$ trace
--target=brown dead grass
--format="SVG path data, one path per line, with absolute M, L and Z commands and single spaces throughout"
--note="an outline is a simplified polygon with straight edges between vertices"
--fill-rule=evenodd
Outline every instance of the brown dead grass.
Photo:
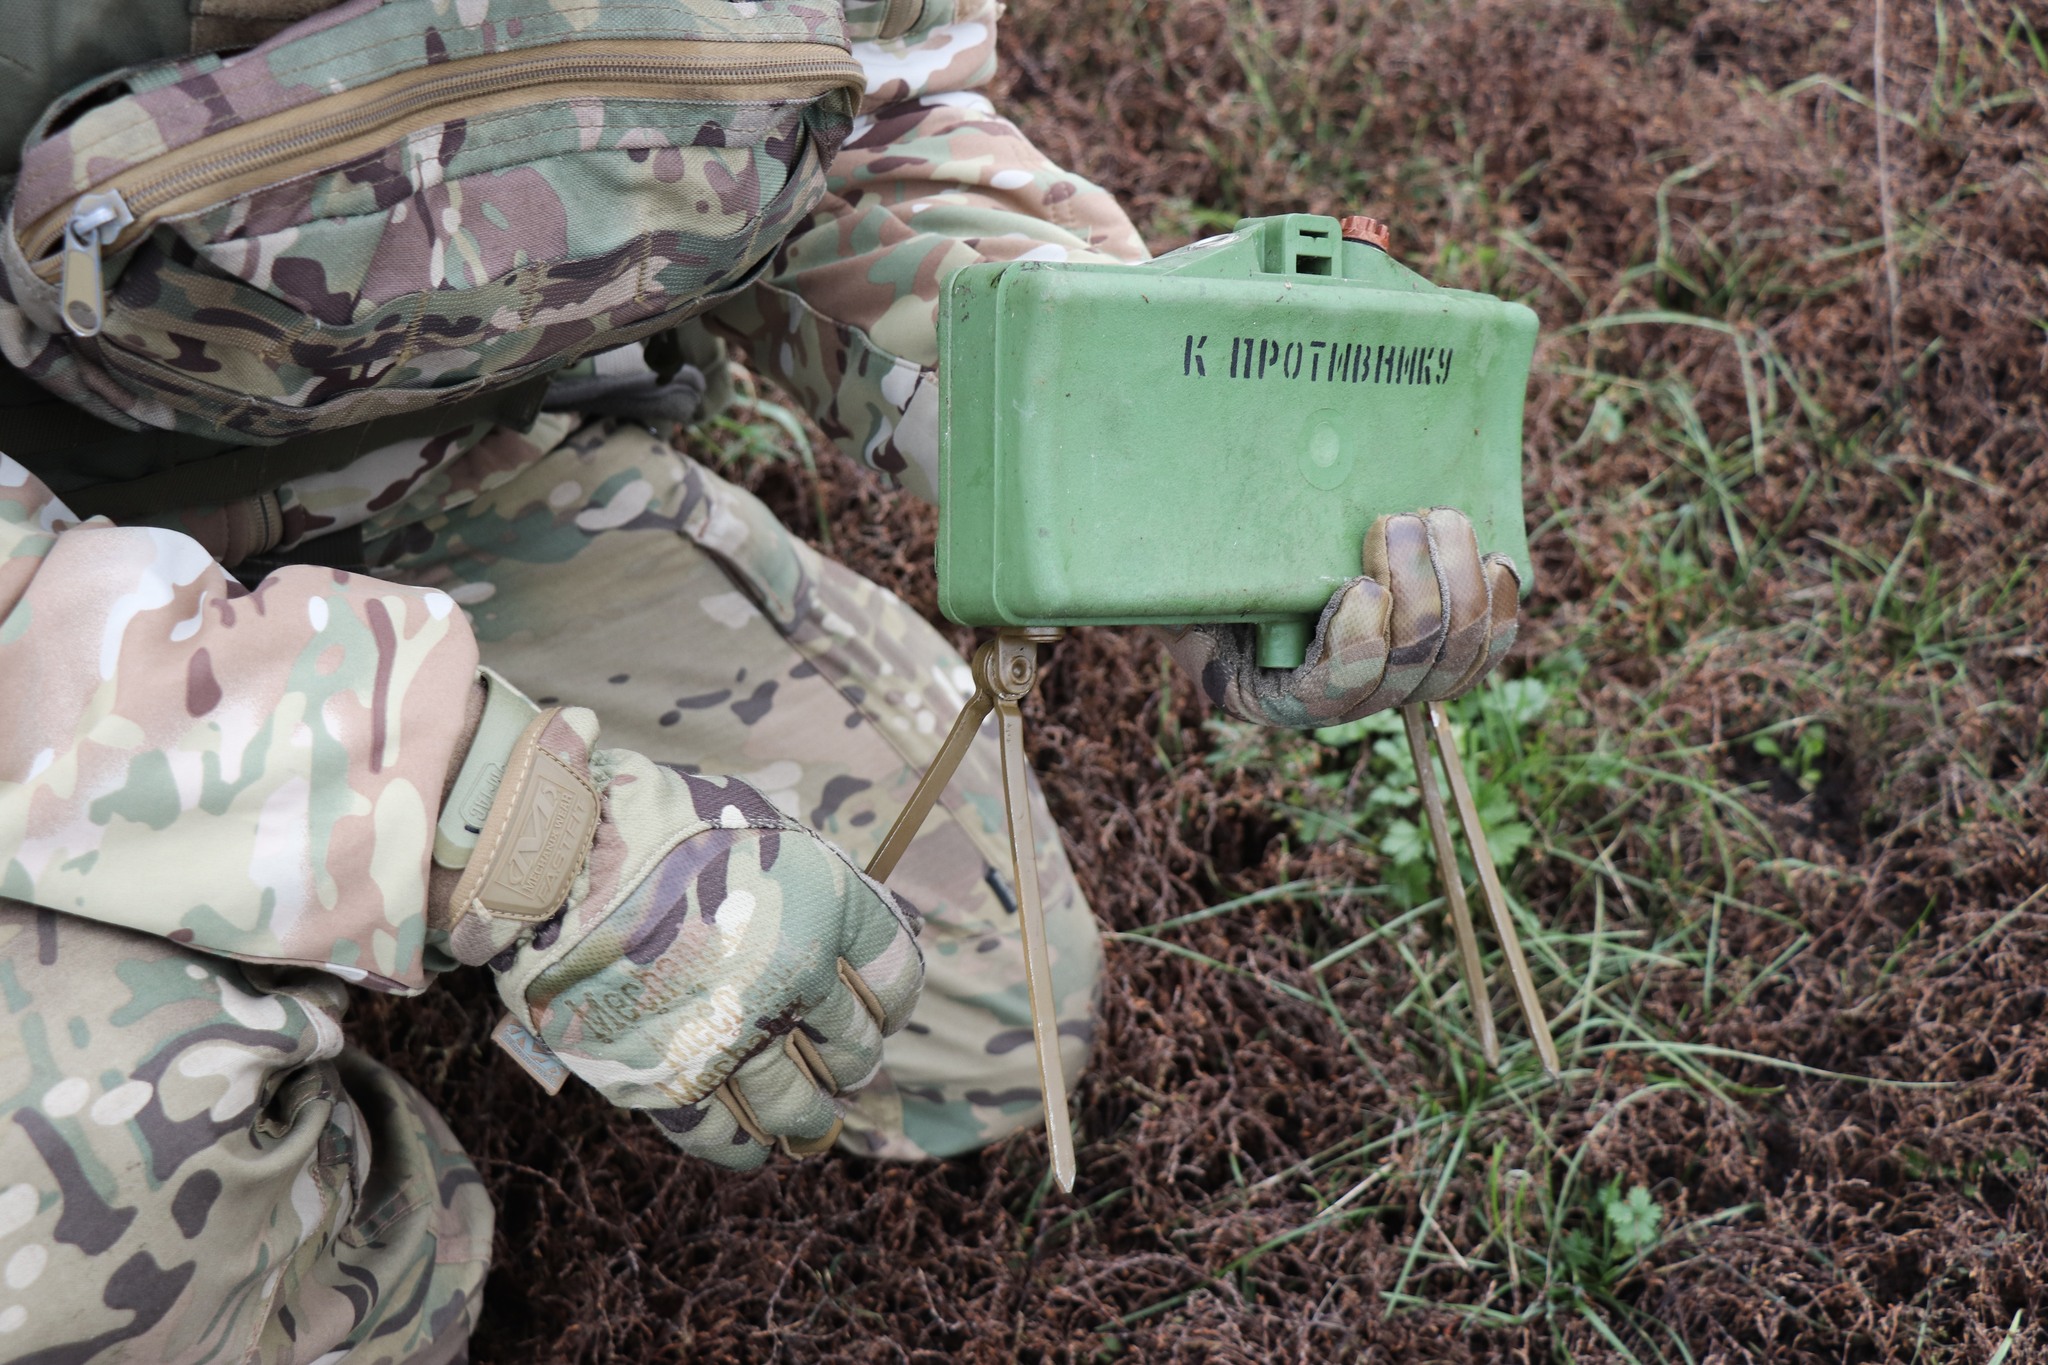
M 1722 1007 L 1702 1014 L 1696 976 L 1646 977 L 1639 1011 L 1674 1036 L 1858 1075 L 1953 1081 L 1946 1090 L 1879 1089 L 1729 1062 L 1739 1104 L 1679 1088 L 1638 1101 L 1588 1141 L 1588 1167 L 1651 1188 L 1673 1224 L 1753 1206 L 1667 1243 L 1614 1292 L 1709 1361 L 1986 1360 L 2023 1309 L 2013 1362 L 2048 1345 L 2048 1168 L 2013 1157 L 2043 1148 L 2048 1025 L 2048 868 L 2042 547 L 2048 540 L 2043 323 L 2048 313 L 2048 75 L 2029 53 L 1974 67 L 1979 87 L 1944 106 L 1955 51 L 1987 47 L 1962 6 L 1891 5 L 1890 102 L 1914 118 L 1891 136 L 1897 346 L 1883 261 L 1871 113 L 1839 90 L 1772 93 L 1819 74 L 1866 96 L 1872 87 L 1870 10 L 1815 0 L 1464 0 L 1437 6 L 1394 0 L 1119 0 L 1089 9 L 1019 0 L 1008 23 L 1004 103 L 1052 155 L 1120 192 L 1161 247 L 1203 231 L 1194 210 L 1368 209 L 1394 221 L 1397 252 L 1440 279 L 1527 297 L 1547 321 L 1528 422 L 1528 489 L 1539 583 L 1513 669 L 1566 644 L 1586 651 L 1584 741 L 1702 745 L 1696 766 L 1769 835 L 1730 842 L 1671 785 L 1642 792 L 1628 823 L 1589 846 L 1567 825 L 1544 831 L 1555 847 L 1729 892 L 1783 917 L 1729 913 L 1718 946 Z M 1390 1013 L 1410 983 L 1392 951 L 1359 954 L 1337 999 L 1376 1070 L 1360 1065 L 1327 1015 L 1182 958 L 1116 945 L 1099 1060 L 1079 1091 L 1080 1189 L 1039 1209 L 1041 1141 L 921 1170 L 830 1160 L 732 1178 L 678 1158 L 654 1132 L 574 1088 L 550 1103 L 486 1042 L 494 1002 L 475 979 L 365 1009 L 359 1035 L 443 1106 L 499 1202 L 500 1235 L 477 1361 L 1092 1360 L 1115 1320 L 1184 1293 L 1180 1304 L 1113 1331 L 1132 1359 L 1476 1361 L 1625 1358 L 1568 1303 L 1548 1316 L 1483 1243 L 1478 1165 L 1455 1171 L 1437 1220 L 1470 1269 L 1440 1255 L 1414 1289 L 1442 1305 L 1485 1303 L 1523 1326 L 1384 1305 L 1435 1177 L 1387 1181 L 1374 1213 L 1269 1250 L 1247 1276 L 1205 1277 L 1318 1212 L 1316 1197 L 1283 1181 L 1250 1198 L 1223 1198 L 1442 1090 L 1442 1063 L 1413 1016 Z M 1095 630 L 1060 646 L 1032 726 L 1044 781 L 1098 912 L 1124 930 L 1306 873 L 1372 881 L 1370 852 L 1291 839 L 1269 781 L 1207 769 L 1202 709 L 1141 639 Z M 931 613 L 931 513 L 823 461 L 837 554 Z M 1306 985 L 1303 951 L 1345 941 L 1378 912 L 1276 901 L 1190 930 L 1188 947 Z M 1597 376 L 1678 377 L 1709 444 L 1738 451 L 1746 570 L 1703 482 L 1675 471 L 1651 404 Z M 1782 362 L 1760 450 L 1741 446 L 1750 418 L 1740 359 L 1727 336 L 1678 322 L 1566 334 L 1571 324 L 1653 309 L 1728 323 Z M 1519 891 L 1547 922 L 1584 929 L 1612 890 L 1556 855 L 1523 864 Z M 1821 717 L 1829 737 L 1812 794 L 1734 738 L 1790 716 Z M 1569 1138 L 1647 1080 L 1642 1054 L 1610 1053 L 1551 1116 Z M 809 493 L 778 467 L 754 482 L 807 535 L 817 529 Z M 1618 440 L 1584 439 L 1599 400 L 1637 402 Z M 1673 586 L 1669 548 L 1692 555 L 1707 586 Z M 1262 102 L 1246 66 L 1295 82 Z M 1675 891 L 1650 917 L 1698 911 Z M 1623 1339 L 1647 1360 L 1669 1337 Z M 1979 3 L 1995 34 L 2011 15 Z

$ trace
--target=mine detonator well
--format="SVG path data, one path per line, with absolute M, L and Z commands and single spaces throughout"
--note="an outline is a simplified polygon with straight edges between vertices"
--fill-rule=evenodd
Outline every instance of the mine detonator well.
M 1335 590 L 1360 575 L 1363 538 L 1377 516 L 1454 506 L 1473 522 L 1481 551 L 1506 553 L 1529 582 L 1521 499 L 1521 418 L 1537 320 L 1526 306 L 1434 285 L 1388 257 L 1386 229 L 1374 220 L 1297 214 L 1241 221 L 1234 230 L 1138 266 L 1022 260 L 964 267 L 951 276 L 939 309 L 940 437 L 938 571 L 940 609 L 957 623 L 999 628 L 972 658 L 973 694 L 866 871 L 886 881 L 990 713 L 997 717 L 1016 900 L 1053 1175 L 1070 1192 L 1076 1172 L 1027 796 L 1020 702 L 1037 682 L 1037 649 L 1074 626 L 1252 622 L 1263 667 L 1300 666 L 1319 615 Z M 1482 961 L 1429 752 L 1434 742 L 1467 838 L 1509 977 L 1545 1070 L 1559 1063 L 1477 815 L 1451 726 L 1435 705 L 1408 705 L 1403 716 L 1482 1050 L 1491 1065 L 1500 1060 Z
M 1474 524 L 1481 549 L 1508 554 L 1529 581 L 1521 495 L 1521 414 L 1538 319 L 1526 306 L 1432 284 L 1365 240 L 1347 240 L 1335 218 L 1298 214 L 1241 221 L 1234 230 L 1137 266 L 1024 260 L 967 266 L 952 277 L 939 309 L 940 435 L 938 574 L 940 609 L 958 623 L 1001 627 L 1256 622 L 1262 665 L 1298 666 L 1319 614 L 1335 589 L 1360 574 L 1360 544 L 1375 517 L 1441 505 L 1459 508 Z

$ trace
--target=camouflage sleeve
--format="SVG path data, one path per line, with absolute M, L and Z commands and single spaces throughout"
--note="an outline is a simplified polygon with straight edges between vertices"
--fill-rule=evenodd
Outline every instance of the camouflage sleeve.
M 78 520 L 22 466 L 0 455 L 0 895 L 149 933 L 229 957 L 315 966 L 387 990 L 424 986 L 425 901 L 432 828 L 478 662 L 467 620 L 446 595 L 309 565 L 280 570 L 245 591 L 192 539 L 173 530 Z
M 1051 163 L 977 91 L 995 71 L 995 0 L 928 1 L 919 26 L 900 38 L 857 41 L 854 49 L 867 71 L 868 95 L 851 134 L 831 168 L 825 199 L 786 238 L 759 284 L 714 313 L 712 320 L 746 346 L 755 367 L 791 391 L 847 453 L 928 500 L 934 496 L 937 452 L 936 304 L 943 281 L 962 265 L 991 259 L 1143 260 L 1146 247 L 1110 194 Z

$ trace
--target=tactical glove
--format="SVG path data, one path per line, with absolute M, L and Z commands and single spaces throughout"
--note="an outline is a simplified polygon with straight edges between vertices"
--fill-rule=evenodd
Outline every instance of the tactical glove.
M 1335 592 L 1322 613 L 1302 665 L 1291 670 L 1262 668 L 1256 663 L 1255 628 L 1250 625 L 1197 625 L 1163 632 L 1172 656 L 1200 682 L 1211 702 L 1239 719 L 1288 728 L 1313 728 L 1349 721 L 1402 704 L 1451 698 L 1472 687 L 1504 657 L 1516 634 L 1520 577 L 1505 555 L 1480 555 L 1471 522 L 1455 509 L 1437 508 L 1419 514 L 1380 517 L 1367 532 L 1362 553 L 1364 574 Z
M 512 1018 L 567 1068 L 623 1107 L 647 1110 L 677 1146 L 721 1165 L 741 1169 L 761 1165 L 773 1144 L 796 1155 L 829 1147 L 840 1126 L 830 1095 L 860 1088 L 880 1065 L 882 1039 L 906 1023 L 924 978 L 916 912 L 861 872 L 845 854 L 737 779 L 681 773 L 624 750 L 595 749 L 596 717 L 580 707 L 540 711 L 494 678 L 481 725 L 446 804 L 435 859 L 464 865 L 443 913 L 450 949 L 464 963 L 489 962 Z

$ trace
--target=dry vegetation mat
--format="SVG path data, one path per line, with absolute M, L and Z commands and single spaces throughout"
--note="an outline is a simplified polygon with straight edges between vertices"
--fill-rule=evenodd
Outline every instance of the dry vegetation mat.
M 502 1212 L 478 1361 L 2022 1361 L 2048 1353 L 2048 1047 L 2047 632 L 2048 42 L 2038 5 L 1969 0 L 1341 0 L 1109 0 L 1090 6 L 1015 0 L 1006 37 L 1003 102 L 1054 157 L 1120 192 L 1160 248 L 1227 226 L 1240 213 L 1368 211 L 1393 222 L 1395 252 L 1436 280 L 1528 300 L 1546 322 L 1529 406 L 1527 498 L 1539 579 L 1505 677 L 1456 711 L 1568 1073 L 1551 1085 L 1515 1043 L 1499 1076 L 1482 1071 L 1395 730 L 1378 722 L 1295 736 L 1221 724 L 1141 636 L 1088 630 L 1059 646 L 1031 715 L 1033 754 L 1111 944 L 1105 1027 L 1077 1103 L 1085 1143 L 1074 1197 L 1050 1193 L 1042 1138 L 927 1169 L 826 1160 L 733 1178 L 676 1157 L 654 1132 L 575 1088 L 551 1102 L 485 1042 L 493 1002 L 476 979 L 365 1009 L 358 1034 L 439 1102 L 478 1161 Z M 931 513 L 820 453 L 809 473 L 768 405 L 689 439 L 763 492 L 803 533 L 932 613 Z

